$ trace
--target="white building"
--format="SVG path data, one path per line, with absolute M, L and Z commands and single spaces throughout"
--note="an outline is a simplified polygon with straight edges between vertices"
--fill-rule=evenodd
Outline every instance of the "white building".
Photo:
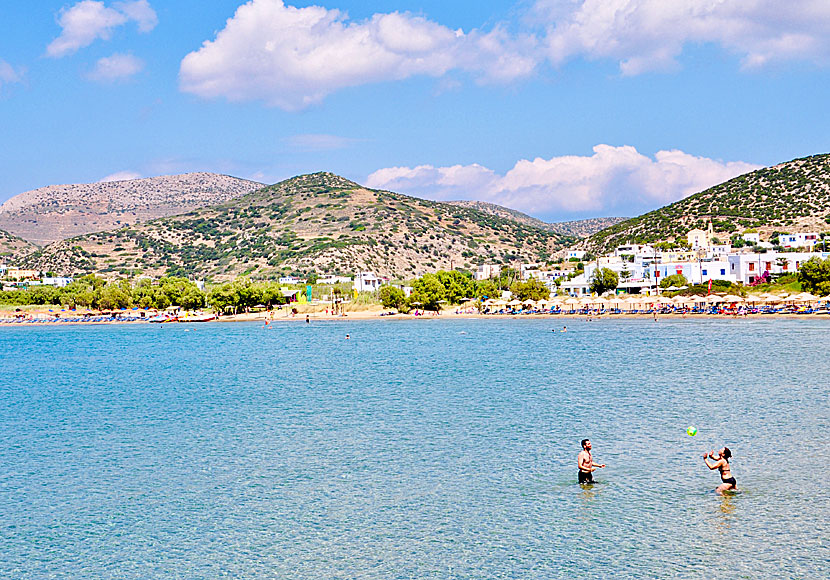
M 295 276 L 284 276 L 279 278 L 279 283 L 282 284 L 300 284 L 301 282 L 299 278 Z
M 480 281 L 498 277 L 500 274 L 501 268 L 499 265 L 489 264 L 483 264 L 479 265 L 474 273 L 474 278 L 476 281 Z
M 73 278 L 69 277 L 45 277 L 41 280 L 43 285 L 48 285 L 57 287 L 62 288 L 73 282 Z
M 561 284 L 561 288 L 567 293 L 572 296 L 581 296 L 590 295 L 590 278 L 583 273 Z
M 779 244 L 785 248 L 807 248 L 812 249 L 819 240 L 819 234 L 814 232 L 807 233 L 783 234 L 779 234 Z
M 318 278 L 317 283 L 320 284 L 325 284 L 332 285 L 340 283 L 352 283 L 352 278 L 348 277 L 332 275 L 326 275 Z
M 580 250 L 569 250 L 568 253 L 568 260 L 574 259 L 579 260 L 583 260 L 586 254 L 586 251 Z
M 359 272 L 354 278 L 353 287 L 356 292 L 373 292 L 379 289 L 384 282 L 384 279 L 378 277 L 372 272 Z
M 742 238 L 745 242 L 750 243 L 756 245 L 760 243 L 760 233 L 743 233 Z
M 788 274 L 797 273 L 803 263 L 813 257 L 826 260 L 830 253 L 812 252 L 769 252 L 760 254 L 756 253 L 735 254 L 728 257 L 730 272 L 734 277 L 736 281 L 746 284 L 754 284 L 759 277 L 763 277 L 765 272 L 769 274 Z
M 689 284 L 698 284 L 713 280 L 727 280 L 733 282 L 737 281 L 736 276 L 732 273 L 728 259 L 711 259 L 695 261 L 688 261 L 668 262 L 655 264 L 650 268 L 649 273 L 654 272 L 654 278 L 659 282 L 669 276 L 680 274 L 684 276 Z

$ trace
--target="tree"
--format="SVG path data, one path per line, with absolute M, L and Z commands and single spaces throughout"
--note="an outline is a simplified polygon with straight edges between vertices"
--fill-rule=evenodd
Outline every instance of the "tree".
M 381 301 L 384 308 L 392 308 L 396 309 L 400 312 L 408 312 L 409 308 L 407 298 L 403 290 L 394 286 L 386 285 L 381 287 L 379 292 Z
M 590 281 L 590 291 L 598 294 L 602 294 L 609 290 L 614 290 L 618 287 L 619 279 L 617 273 L 608 268 L 598 268 L 593 274 Z
M 823 296 L 830 295 L 830 258 L 823 260 L 817 257 L 812 257 L 801 265 L 798 275 L 798 279 L 802 286 L 805 290 L 819 296 Z
M 475 283 L 470 276 L 457 271 L 438 271 L 435 275 L 439 281 L 444 286 L 445 292 L 445 298 L 449 303 L 456 304 L 462 301 L 462 299 L 468 299 L 474 297 L 476 288 Z
M 496 282 L 490 279 L 478 281 L 476 285 L 475 296 L 481 298 L 493 298 L 497 296 L 500 296 L 501 292 Z
M 515 282 L 511 287 L 511 291 L 516 298 L 520 300 L 533 300 L 535 301 L 549 298 L 550 292 L 548 288 L 542 281 L 537 278 L 529 278 L 528 280 Z
M 663 278 L 660 282 L 660 288 L 668 288 L 672 286 L 679 287 L 688 285 L 688 281 L 683 274 L 674 274 Z
M 428 273 L 413 283 L 413 291 L 410 297 L 410 303 L 417 306 L 419 305 L 426 310 L 440 311 L 440 303 L 446 301 L 446 289 L 435 274 Z

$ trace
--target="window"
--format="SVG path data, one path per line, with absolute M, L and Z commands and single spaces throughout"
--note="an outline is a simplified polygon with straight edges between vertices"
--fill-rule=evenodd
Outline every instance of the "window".
M 704 269 L 703 271 L 702 269 L 702 275 L 704 276 L 708 275 L 708 271 Z
M 749 266 L 748 269 L 749 271 L 754 272 L 755 270 L 755 263 L 753 262 L 751 262 L 747 265 Z
M 725 275 L 725 269 L 721 269 L 720 272 L 721 275 Z

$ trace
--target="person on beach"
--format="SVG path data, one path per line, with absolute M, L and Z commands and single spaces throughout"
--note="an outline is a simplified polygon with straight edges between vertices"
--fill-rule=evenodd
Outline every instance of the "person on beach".
M 737 490 L 736 479 L 732 476 L 729 461 L 732 455 L 728 447 L 723 447 L 717 452 L 717 456 L 715 456 L 716 451 L 712 451 L 703 455 L 704 461 L 710 470 L 719 469 L 722 482 L 715 490 L 718 494 L 723 495 L 723 492 L 729 490 Z M 710 458 L 714 461 L 710 463 Z
M 592 447 L 591 443 L 589 439 L 583 439 L 581 443 L 583 449 L 578 455 L 578 480 L 579 484 L 590 484 L 594 483 L 592 473 L 598 468 L 603 468 L 607 465 L 593 462 L 591 451 Z

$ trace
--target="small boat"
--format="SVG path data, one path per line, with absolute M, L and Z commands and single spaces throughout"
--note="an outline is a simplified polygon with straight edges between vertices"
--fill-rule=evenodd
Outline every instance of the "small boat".
M 177 321 L 182 322 L 206 322 L 218 319 L 216 315 L 212 313 L 194 313 L 193 315 L 189 315 L 184 318 L 181 318 Z

